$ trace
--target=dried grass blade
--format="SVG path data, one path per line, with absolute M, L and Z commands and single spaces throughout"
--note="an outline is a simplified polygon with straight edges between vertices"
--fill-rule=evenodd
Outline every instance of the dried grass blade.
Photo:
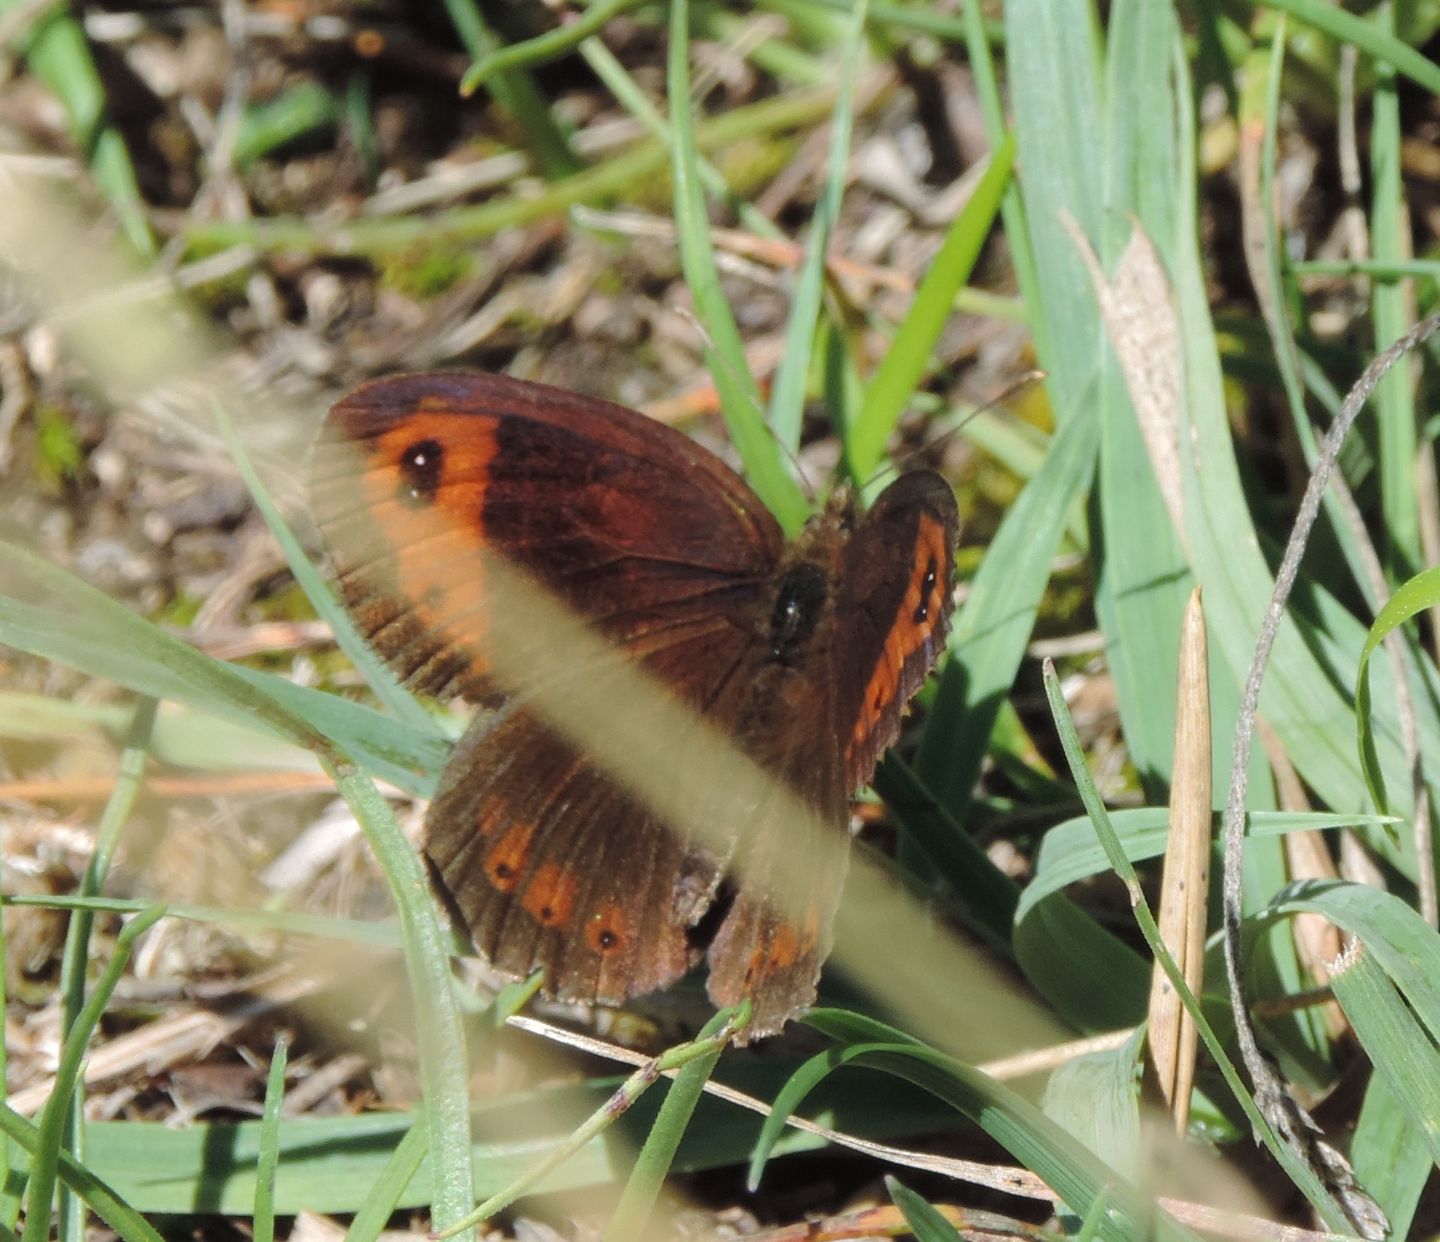
M 1174 759 L 1170 803 L 1170 824 L 1157 919 L 1160 934 L 1176 961 L 1192 994 L 1201 994 L 1212 838 L 1212 759 L 1207 647 L 1200 589 L 1193 590 L 1183 621 L 1180 648 Z M 1164 971 L 1157 965 L 1153 974 L 1149 1013 L 1149 1049 L 1163 1097 L 1172 1110 L 1178 1134 L 1185 1134 L 1188 1124 L 1190 1095 L 1194 1079 L 1197 1031 Z

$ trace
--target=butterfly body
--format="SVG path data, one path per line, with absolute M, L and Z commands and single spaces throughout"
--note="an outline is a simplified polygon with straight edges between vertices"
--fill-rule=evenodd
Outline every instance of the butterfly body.
M 787 543 L 772 515 L 733 471 L 687 437 L 616 405 L 502 377 L 457 372 L 393 377 L 362 386 L 331 410 L 312 477 L 313 508 L 331 550 L 341 589 L 361 631 L 414 689 L 489 704 L 456 747 L 427 818 L 425 851 L 438 888 L 497 970 L 519 976 L 541 967 L 548 993 L 614 1004 L 672 983 L 708 949 L 711 994 L 718 1003 L 755 1002 L 752 1035 L 771 1032 L 812 1002 L 843 880 L 849 795 L 867 779 L 940 650 L 949 620 L 958 519 L 949 485 L 928 471 L 902 475 L 863 517 L 841 496 Z M 602 769 L 524 694 L 510 694 L 491 666 L 495 603 L 484 556 L 499 556 L 552 595 L 703 721 L 728 734 L 747 757 L 813 813 L 785 823 L 765 797 L 739 817 L 731 806 L 700 834 L 671 825 L 643 793 Z M 797 895 L 768 892 L 763 877 L 814 856 Z M 662 772 L 690 747 L 687 729 L 641 757 Z

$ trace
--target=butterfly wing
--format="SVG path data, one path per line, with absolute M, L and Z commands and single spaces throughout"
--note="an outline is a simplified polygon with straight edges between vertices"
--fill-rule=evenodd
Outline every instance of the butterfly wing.
M 753 1006 L 746 1040 L 777 1032 L 792 1016 L 814 1004 L 820 972 L 831 948 L 833 924 L 849 859 L 848 797 L 836 723 L 834 686 L 822 677 L 801 677 L 795 681 L 784 712 L 773 716 L 768 739 L 756 741 L 766 750 L 762 762 L 792 799 L 771 798 L 758 808 L 737 847 L 738 890 L 708 952 L 710 995 L 717 1005 L 734 1005 L 748 998 Z M 817 631 L 814 658 L 821 665 L 828 663 L 824 650 L 834 640 L 833 625 Z
M 764 623 L 764 600 L 782 550 L 781 531 L 753 493 L 720 461 L 686 437 L 623 407 L 502 377 L 457 372 L 394 377 L 362 386 L 331 410 L 312 472 L 312 501 L 347 603 L 366 637 L 408 683 L 426 693 L 500 699 L 485 653 L 493 602 L 485 580 L 485 553 L 499 554 L 535 579 L 699 711 L 733 727 L 748 696 L 743 673 Z M 510 702 L 497 715 L 477 717 L 448 763 L 427 819 L 425 850 L 440 889 L 495 967 L 518 976 L 543 967 L 552 994 L 614 1002 L 664 986 L 692 964 L 690 930 L 712 899 L 724 857 L 681 838 L 550 729 L 524 703 Z
M 470 930 L 476 947 L 499 971 L 519 977 L 543 968 L 547 993 L 560 997 L 613 1004 L 664 987 L 686 972 L 695 961 L 689 930 L 712 900 L 722 860 L 704 848 L 682 841 L 655 816 L 521 706 L 510 703 L 497 716 L 476 719 L 447 768 L 428 818 L 426 853 L 439 887 Z
M 394 376 L 363 385 L 334 406 L 326 421 L 312 467 L 312 505 L 336 566 L 341 591 L 364 636 L 412 688 L 442 697 L 457 692 L 479 701 L 497 693 L 485 656 L 490 609 L 482 552 L 498 554 L 531 576 L 624 649 L 659 651 L 709 631 L 723 650 L 747 640 L 729 621 L 764 587 L 780 555 L 782 536 L 772 516 L 733 471 L 688 437 L 618 405 L 504 377 L 464 371 Z
M 494 965 L 517 976 L 543 966 L 551 993 L 614 1002 L 664 986 L 694 962 L 694 933 L 733 849 L 741 865 L 738 891 L 710 948 L 711 994 L 719 1003 L 755 1002 L 751 1036 L 768 1033 L 813 1001 L 846 866 L 848 793 L 866 780 L 940 648 L 949 614 L 956 521 L 953 497 L 938 475 L 907 475 L 886 492 L 850 540 L 823 531 L 808 551 L 827 587 L 823 614 L 802 644 L 776 604 L 786 590 L 780 530 L 752 492 L 717 459 L 683 436 L 619 406 L 501 377 L 444 373 L 396 377 L 363 386 L 331 411 L 313 472 L 313 503 L 347 602 L 368 640 L 413 687 L 430 693 L 502 700 L 485 654 L 494 599 L 487 593 L 485 553 L 499 554 L 530 575 L 704 715 L 726 728 L 812 815 L 793 816 L 780 796 L 703 846 L 676 833 L 517 700 L 473 723 L 444 773 L 427 822 L 426 852 L 440 887 Z M 683 754 L 686 738 L 666 740 Z
M 897 739 L 903 714 L 942 652 L 954 606 L 955 554 L 959 533 L 959 518 L 953 491 L 940 475 L 924 470 L 907 472 L 881 494 L 843 550 L 840 574 L 840 601 L 843 641 L 837 647 L 837 717 L 844 730 L 841 742 L 849 793 L 868 783 L 880 756 Z
M 953 607 L 954 557 L 959 521 L 953 493 L 940 475 L 911 471 L 885 490 L 849 538 L 837 544 L 830 574 L 833 608 L 816 628 L 804 657 L 815 666 L 787 685 L 789 700 L 777 710 L 763 708 L 758 756 L 814 813 L 771 824 L 763 811 L 737 849 L 744 872 L 769 881 L 743 884 L 709 952 L 711 997 L 719 1004 L 733 1004 L 748 996 L 755 1006 L 749 1035 L 769 1034 L 814 1000 L 819 973 L 831 948 L 833 924 L 848 864 L 848 795 L 869 780 L 879 755 L 896 739 L 903 713 L 940 654 Z M 808 723 L 802 731 L 792 727 L 796 717 Z

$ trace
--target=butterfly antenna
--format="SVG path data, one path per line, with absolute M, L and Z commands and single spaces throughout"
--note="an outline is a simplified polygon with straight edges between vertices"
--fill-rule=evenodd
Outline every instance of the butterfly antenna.
M 867 491 L 889 473 L 900 474 L 911 468 L 917 456 L 922 452 L 929 452 L 944 445 L 974 419 L 982 414 L 999 409 L 1010 404 L 1017 395 L 1047 378 L 1048 373 L 1041 369 L 1033 369 L 1022 374 L 982 404 L 968 411 L 951 426 L 931 440 L 903 454 L 899 462 L 883 461 L 866 482 Z
M 808 476 L 799 455 L 780 439 L 767 418 L 763 424 L 767 431 L 790 463 L 801 486 L 812 506 L 818 503 L 818 489 Z

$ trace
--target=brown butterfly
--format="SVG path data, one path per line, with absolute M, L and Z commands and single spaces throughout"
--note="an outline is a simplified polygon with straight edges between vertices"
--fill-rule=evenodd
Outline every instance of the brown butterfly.
M 845 849 L 815 850 L 815 866 L 793 867 L 811 854 L 810 829 L 769 821 L 713 823 L 702 840 L 668 825 L 646 802 L 550 726 L 530 698 L 496 683 L 486 643 L 495 602 L 485 588 L 486 553 L 498 555 L 556 597 L 813 810 L 808 819 L 847 841 L 849 795 L 867 782 L 943 646 L 952 606 L 958 514 L 949 484 L 927 470 L 902 474 L 859 519 L 848 500 L 831 503 L 790 543 L 755 493 L 720 460 L 682 434 L 616 404 L 486 373 L 444 372 L 395 376 L 361 386 L 331 409 L 314 458 L 311 499 L 346 602 L 367 640 L 415 691 L 498 706 L 479 714 L 453 752 L 428 813 L 424 849 L 438 888 L 494 968 L 518 977 L 543 968 L 547 994 L 614 1005 L 670 984 L 707 953 L 710 997 L 719 1005 L 754 1002 L 748 1038 L 773 1032 L 814 1001 L 843 880 Z M 787 859 L 805 891 L 781 901 L 762 880 Z

